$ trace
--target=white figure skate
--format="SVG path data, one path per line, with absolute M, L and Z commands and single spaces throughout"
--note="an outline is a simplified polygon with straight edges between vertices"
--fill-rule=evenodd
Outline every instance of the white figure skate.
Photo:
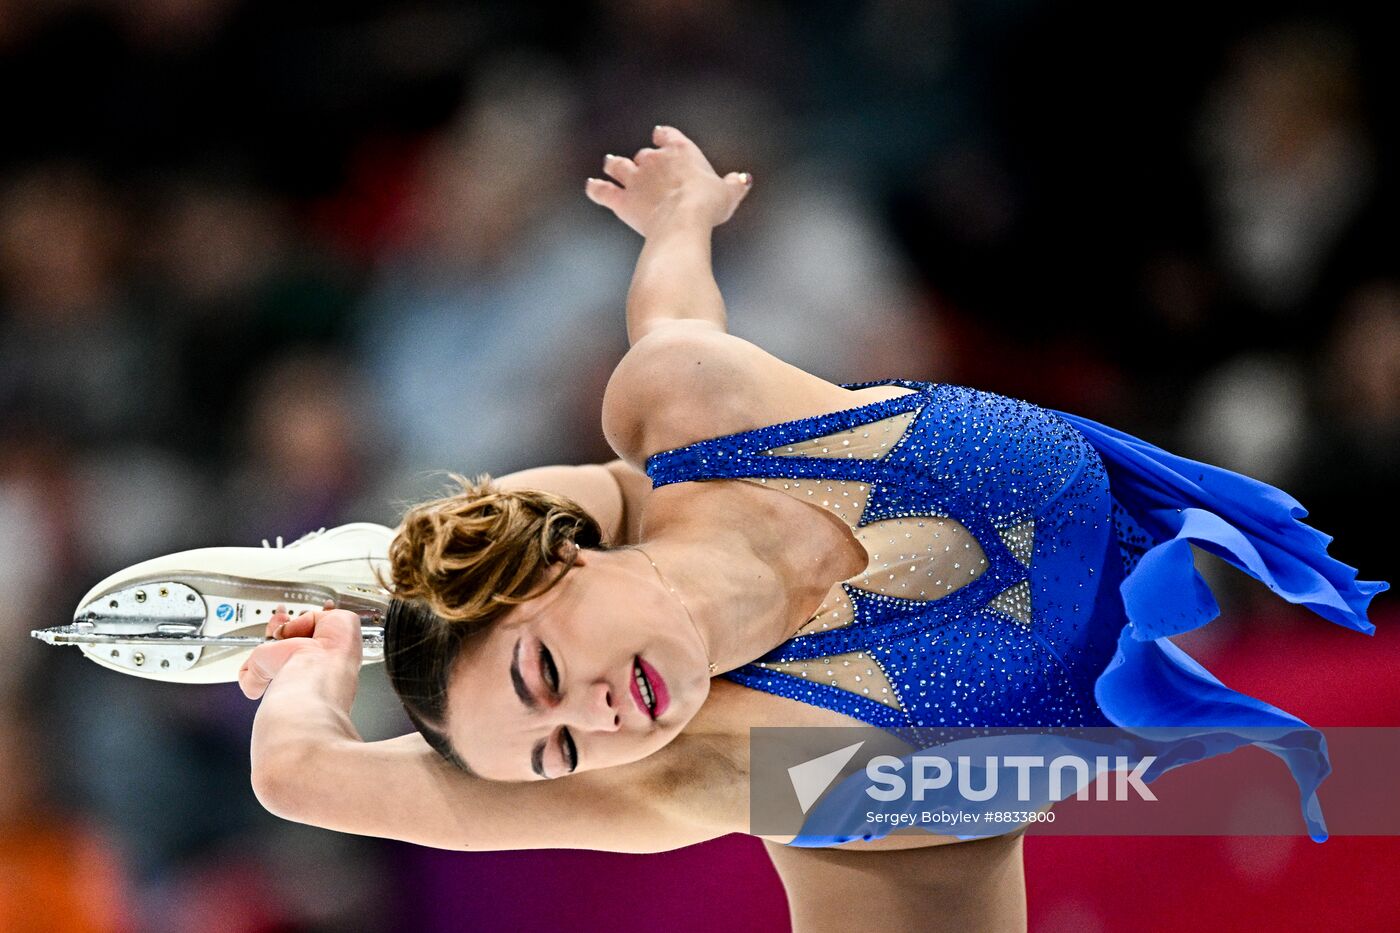
M 387 577 L 391 529 L 377 524 L 355 523 L 312 533 L 284 547 L 279 537 L 275 546 L 201 548 L 144 561 L 102 580 L 82 599 L 71 624 L 31 631 L 33 636 L 53 645 L 77 645 L 87 657 L 106 668 L 144 678 L 183 683 L 223 683 L 236 681 L 239 669 L 252 649 L 265 640 L 265 625 L 279 604 L 294 616 L 305 609 L 321 609 L 328 600 L 361 616 L 365 664 L 383 660 L 383 615 L 391 596 L 376 577 L 376 569 Z

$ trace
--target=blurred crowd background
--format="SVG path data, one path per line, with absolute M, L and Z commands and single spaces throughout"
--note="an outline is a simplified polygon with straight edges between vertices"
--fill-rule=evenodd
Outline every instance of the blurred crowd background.
M 632 154 L 658 122 L 681 127 L 726 171 L 752 171 L 756 186 L 737 217 L 716 234 L 714 259 L 735 332 L 833 381 L 898 377 L 973 385 L 1081 414 L 1287 488 L 1365 578 L 1396 578 L 1395 477 L 1400 474 L 1400 302 L 1394 37 L 1378 4 L 1097 4 L 1018 0 L 448 2 L 293 4 L 263 0 L 0 0 L 0 81 L 6 100 L 0 167 L 0 810 L 0 930 L 269 931 L 544 929 L 786 929 L 783 896 L 757 842 L 738 837 L 664 856 L 449 853 L 287 824 L 261 810 L 248 787 L 247 739 L 255 709 L 234 686 L 181 687 L 120 676 L 29 638 L 29 628 L 64 623 L 89 585 L 136 560 L 191 546 L 247 544 L 359 519 L 394 524 L 402 504 L 439 487 L 438 470 L 492 471 L 611 458 L 598 427 L 602 385 L 625 347 L 622 305 L 640 239 L 582 194 L 606 152 Z M 1395 839 L 1029 839 L 1032 926 L 1038 930 L 1398 928 Z M 1374 640 L 1309 621 L 1235 575 L 1216 579 L 1227 617 L 1184 643 L 1227 681 L 1325 725 L 1400 724 L 1394 601 L 1376 600 Z M 370 739 L 407 730 L 392 694 L 372 667 L 355 714 Z

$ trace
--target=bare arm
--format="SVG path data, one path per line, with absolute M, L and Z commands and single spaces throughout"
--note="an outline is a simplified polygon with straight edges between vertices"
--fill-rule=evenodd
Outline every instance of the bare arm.
M 629 342 L 634 345 L 659 324 L 674 321 L 697 321 L 721 331 L 727 330 L 727 316 L 724 301 L 713 275 L 711 259 L 712 226 L 701 207 L 692 202 L 682 189 L 663 200 L 653 217 L 653 225 L 637 261 L 627 298 L 627 321 Z
M 609 209 L 646 239 L 627 296 L 628 339 L 633 345 L 661 324 L 680 321 L 694 322 L 722 332 L 726 329 L 726 309 L 711 269 L 711 230 L 729 219 L 750 188 L 751 178 L 747 173 L 731 173 L 721 179 L 695 143 L 674 127 L 657 126 L 652 134 L 656 148 L 643 148 L 631 159 L 610 155 L 605 158 L 604 170 L 616 183 L 590 178 L 585 189 L 590 198 Z
M 302 744 L 292 756 L 273 763 L 258 786 L 258 798 L 269 811 L 290 820 L 342 832 L 400 840 L 437 848 L 481 851 L 544 848 L 582 848 L 623 852 L 658 852 L 696 843 L 742 827 L 723 822 L 705 808 L 687 806 L 659 785 L 657 776 L 668 764 L 654 760 L 542 782 L 504 783 L 475 778 L 446 763 L 417 732 L 373 743 L 341 739 Z M 683 753 L 662 751 L 673 763 Z
M 694 142 L 672 127 L 659 126 L 652 136 L 657 148 L 640 150 L 632 160 L 608 155 L 603 165 L 615 183 L 589 178 L 587 194 L 645 237 L 627 298 L 627 326 L 631 347 L 612 375 L 603 403 L 603 431 L 620 458 L 640 468 L 651 454 L 708 437 L 851 407 L 852 393 L 786 363 L 746 341 L 728 334 L 726 308 L 711 269 L 712 228 L 727 221 L 749 190 L 752 181 L 746 172 L 719 177 Z M 873 395 L 899 394 L 907 389 L 876 390 Z
M 646 502 L 651 492 L 651 483 L 646 474 L 620 459 L 608 463 L 573 466 L 548 466 L 522 470 L 497 478 L 496 483 L 505 489 L 534 489 L 546 491 L 572 499 L 583 507 L 599 524 L 603 531 L 604 542 L 612 547 L 639 541 L 640 526 Z

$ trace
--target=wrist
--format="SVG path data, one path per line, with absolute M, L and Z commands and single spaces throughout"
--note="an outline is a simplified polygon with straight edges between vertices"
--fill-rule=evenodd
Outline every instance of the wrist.
M 357 691 L 362 658 L 335 652 L 318 651 L 315 647 L 309 647 L 292 655 L 275 677 L 269 691 L 275 690 L 280 681 L 285 693 L 301 695 L 302 702 L 321 703 L 348 715 Z
M 716 224 L 715 218 L 716 208 L 712 194 L 694 186 L 683 185 L 668 192 L 654 209 L 648 235 L 654 235 L 662 230 L 678 227 L 712 229 Z

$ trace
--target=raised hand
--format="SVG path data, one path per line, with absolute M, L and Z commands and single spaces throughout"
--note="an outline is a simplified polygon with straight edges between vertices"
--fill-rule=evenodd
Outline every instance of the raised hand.
M 731 172 L 721 178 L 695 143 L 678 130 L 668 126 L 656 126 L 652 137 L 655 148 L 642 148 L 631 158 L 609 155 L 604 158 L 603 170 L 612 180 L 589 178 L 584 189 L 591 200 L 611 210 L 619 219 L 644 236 L 648 236 L 653 220 L 664 206 L 685 203 L 692 207 L 712 226 L 722 224 L 730 218 L 751 187 L 753 177 L 747 173 Z
M 364 743 L 349 716 L 357 689 L 363 651 L 360 617 L 351 611 L 337 610 L 329 600 L 323 610 L 311 610 L 291 619 L 280 606 L 268 624 L 268 640 L 254 649 L 239 672 L 239 686 L 250 699 L 261 699 L 253 725 L 250 747 L 251 779 L 256 797 L 272 812 L 282 814 L 288 794 L 301 793 L 309 786 L 322 787 L 313 761 L 330 747 Z
M 289 666 L 298 669 L 297 676 L 301 676 L 303 668 L 310 676 L 326 679 L 326 684 L 348 708 L 353 696 L 363 653 L 360 617 L 354 612 L 334 609 L 333 603 L 328 602 L 323 610 L 310 610 L 292 619 L 280 606 L 267 624 L 266 635 L 271 639 L 253 650 L 239 671 L 239 685 L 249 699 L 259 699 L 274 680 Z

